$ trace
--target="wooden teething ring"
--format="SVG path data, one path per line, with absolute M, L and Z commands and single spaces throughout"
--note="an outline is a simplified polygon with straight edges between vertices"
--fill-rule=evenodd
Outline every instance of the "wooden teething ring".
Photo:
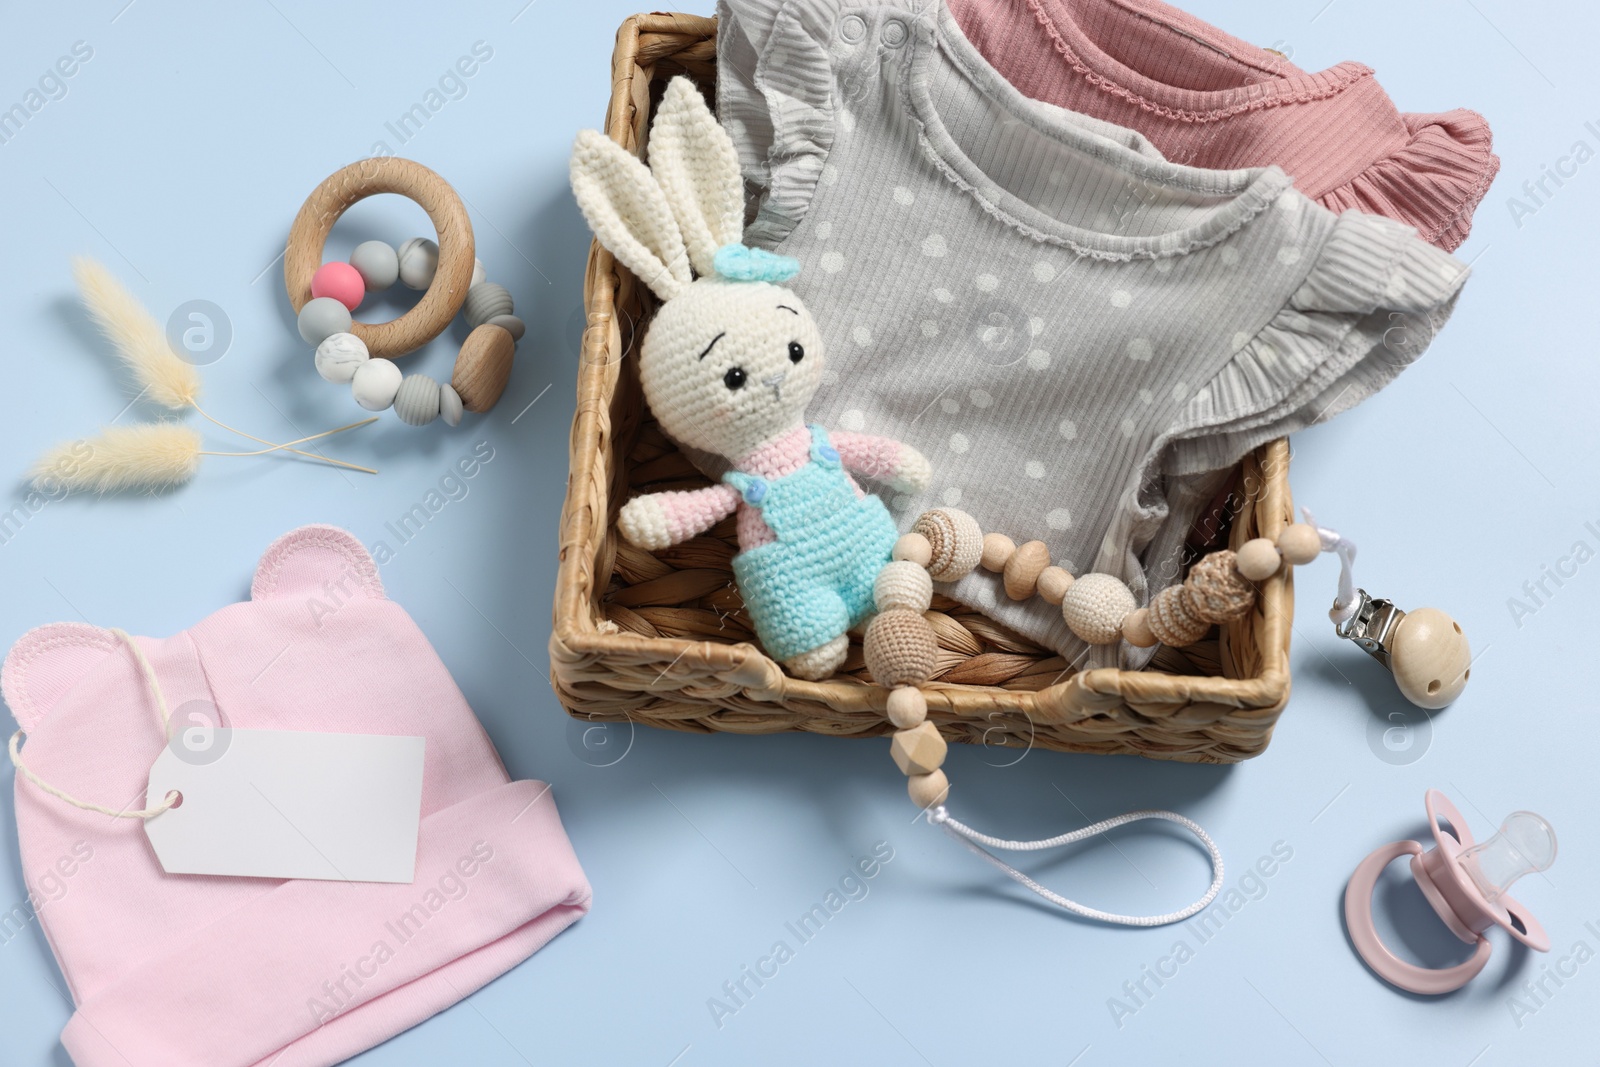
M 365 343 L 371 356 L 395 359 L 422 347 L 445 330 L 462 308 L 471 282 L 475 253 L 473 233 L 466 209 L 450 185 L 434 171 L 413 161 L 397 157 L 379 157 L 358 161 L 335 172 L 318 185 L 302 205 L 291 227 L 284 259 L 284 279 L 290 301 L 297 314 L 311 298 L 311 278 L 322 262 L 324 244 L 335 223 L 353 204 L 376 194 L 395 193 L 413 200 L 426 211 L 437 232 L 439 256 L 434 280 L 414 307 L 396 319 L 381 323 L 354 322 L 351 331 Z

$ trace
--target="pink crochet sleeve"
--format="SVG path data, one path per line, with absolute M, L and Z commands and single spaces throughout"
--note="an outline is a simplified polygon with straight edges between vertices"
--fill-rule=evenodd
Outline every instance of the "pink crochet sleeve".
M 875 481 L 887 482 L 901 472 L 903 447 L 899 441 L 884 437 L 841 431 L 832 434 L 830 440 L 838 452 L 845 467 Z
M 735 510 L 740 500 L 737 489 L 727 484 L 718 484 L 706 488 L 682 491 L 670 491 L 652 495 L 659 504 L 671 539 L 676 544 L 703 533 Z

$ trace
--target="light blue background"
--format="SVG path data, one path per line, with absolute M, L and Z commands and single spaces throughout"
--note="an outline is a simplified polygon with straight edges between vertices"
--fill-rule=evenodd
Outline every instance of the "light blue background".
M 161 497 L 51 502 L 0 545 L 0 640 L 66 618 L 164 636 L 245 595 L 257 555 L 278 534 L 308 521 L 343 524 L 370 545 L 480 440 L 493 445 L 494 461 L 381 572 L 386 587 L 431 637 L 516 775 L 548 779 L 595 890 L 594 912 L 526 963 L 453 1009 L 359 1058 L 363 1064 L 1053 1063 L 1504 1064 L 1592 1062 L 1600 963 L 1587 963 L 1517 1023 L 1508 999 L 1581 941 L 1600 950 L 1595 771 L 1598 562 L 1589 562 L 1519 627 L 1506 603 L 1600 526 L 1594 325 L 1600 163 L 1588 163 L 1519 227 L 1507 199 L 1581 139 L 1600 150 L 1596 18 L 1585 4 L 1504 0 L 1188 0 L 1191 11 L 1316 70 L 1351 57 L 1370 63 L 1404 110 L 1475 106 L 1491 119 L 1504 166 L 1462 254 L 1476 269 L 1453 321 L 1423 362 L 1362 408 L 1296 440 L 1295 496 L 1362 543 L 1362 583 L 1409 606 L 1439 605 L 1462 620 L 1479 656 L 1469 691 L 1451 710 L 1391 736 L 1405 751 L 1386 763 L 1368 738 L 1408 710 L 1377 666 L 1331 634 L 1324 616 L 1336 571 L 1326 559 L 1299 572 L 1294 697 L 1265 756 L 1231 769 L 1052 754 L 955 750 L 948 768 L 969 821 L 1014 837 L 1053 834 L 1137 806 L 1172 806 L 1209 827 L 1230 860 L 1229 885 L 1280 841 L 1293 857 L 1203 946 L 1189 929 L 1111 930 L 1054 914 L 913 817 L 883 742 L 617 731 L 598 756 L 556 704 L 545 675 L 558 513 L 564 486 L 587 231 L 566 190 L 566 152 L 576 129 L 601 123 L 615 27 L 634 6 L 626 0 L 340 5 L 268 0 L 219 5 L 111 2 L 11 5 L 0 18 L 0 105 L 10 106 L 77 40 L 94 56 L 0 153 L 0 303 L 8 417 L 0 421 L 7 507 L 23 498 L 21 471 L 45 447 L 118 416 L 130 394 L 74 303 L 68 256 L 99 256 L 162 318 L 186 299 L 214 300 L 232 320 L 232 350 L 203 372 L 213 411 L 280 441 L 354 418 L 347 392 L 316 379 L 283 298 L 278 256 L 293 212 L 318 179 L 383 143 L 442 172 L 467 199 L 489 275 L 509 286 L 530 326 L 508 394 L 490 416 L 415 432 L 391 418 L 329 444 L 330 453 L 383 469 L 375 479 L 282 459 L 209 459 L 193 485 Z M 1544 813 L 1562 839 L 1557 866 L 1517 889 L 1557 946 L 1550 958 L 1510 950 L 1499 933 L 1489 970 L 1462 993 L 1435 1001 L 1403 995 L 1377 981 L 1350 952 L 1339 912 L 1344 879 L 1370 848 L 1421 831 L 1423 790 L 1451 793 L 1480 836 L 1517 807 Z M 1203 857 L 1164 831 L 1131 831 L 1029 867 L 1070 895 L 1120 911 L 1164 911 L 1192 898 L 1205 882 Z M 38 924 L 0 945 L 0 1027 L 7 1065 L 65 1064 L 56 1036 L 71 1008 Z M 895 854 L 875 880 L 719 1029 L 706 1002 L 759 958 L 878 841 Z M 1378 899 L 1411 953 L 1438 964 L 1463 957 L 1396 864 Z M 494 55 L 408 144 L 385 129 L 480 39 Z M 341 223 L 334 247 L 428 231 L 415 207 L 371 201 Z M 1182 938 L 1195 954 L 1119 1027 L 1107 1003 Z M 14 837 L 0 851 L 0 904 L 24 899 Z M 446 377 L 455 344 L 441 338 L 411 365 Z

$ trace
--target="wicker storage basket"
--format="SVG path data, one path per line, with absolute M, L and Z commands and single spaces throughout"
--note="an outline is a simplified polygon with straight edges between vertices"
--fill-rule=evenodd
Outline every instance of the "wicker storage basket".
M 571 468 L 562 518 L 551 652 L 553 687 L 572 715 L 597 722 L 625 720 L 676 729 L 756 734 L 790 730 L 853 736 L 886 734 L 885 691 L 866 678 L 858 642 L 839 676 L 819 683 L 790 678 L 756 646 L 731 578 L 730 560 L 737 550 L 732 518 L 697 539 L 654 555 L 622 542 L 614 526 L 615 511 L 636 491 L 707 484 L 648 417 L 631 351 L 651 307 L 650 293 L 596 243 L 589 254 L 585 290 L 587 315 L 570 452 Z M 1073 672 L 1069 664 L 960 605 L 936 596 L 931 618 L 940 639 L 939 670 L 927 694 L 931 716 L 948 740 L 1204 762 L 1235 762 L 1262 752 L 1288 696 L 1292 591 L 1287 569 L 1263 584 L 1255 611 L 1186 650 L 1163 649 L 1148 671 L 1096 669 Z M 686 73 L 709 90 L 715 77 L 715 20 L 659 13 L 630 17 L 618 31 L 605 132 L 642 156 L 651 110 L 669 78 Z M 1292 519 L 1286 442 L 1276 440 L 1245 460 L 1235 487 L 1229 543 L 1276 534 Z

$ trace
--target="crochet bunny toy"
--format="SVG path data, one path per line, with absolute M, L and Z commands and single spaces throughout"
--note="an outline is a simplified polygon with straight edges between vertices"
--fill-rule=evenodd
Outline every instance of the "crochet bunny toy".
M 622 508 L 618 522 L 623 536 L 639 547 L 657 551 L 696 536 L 736 510 L 740 553 L 732 562 L 736 581 L 764 649 L 797 677 L 827 678 L 846 657 L 849 630 L 873 611 L 873 581 L 889 560 L 898 532 L 882 501 L 860 490 L 849 471 L 907 493 L 925 488 L 931 471 L 923 455 L 894 439 L 806 427 L 802 414 L 822 379 L 823 356 L 820 332 L 798 297 L 780 284 L 796 276 L 798 262 L 741 244 L 745 211 L 736 150 L 691 80 L 680 76 L 670 82 L 651 129 L 649 167 L 597 131 L 582 131 L 575 145 L 570 175 L 576 199 L 600 242 L 660 298 L 662 305 L 642 343 L 639 372 L 646 399 L 665 432 L 683 445 L 722 456 L 734 467 L 716 487 L 641 495 Z

